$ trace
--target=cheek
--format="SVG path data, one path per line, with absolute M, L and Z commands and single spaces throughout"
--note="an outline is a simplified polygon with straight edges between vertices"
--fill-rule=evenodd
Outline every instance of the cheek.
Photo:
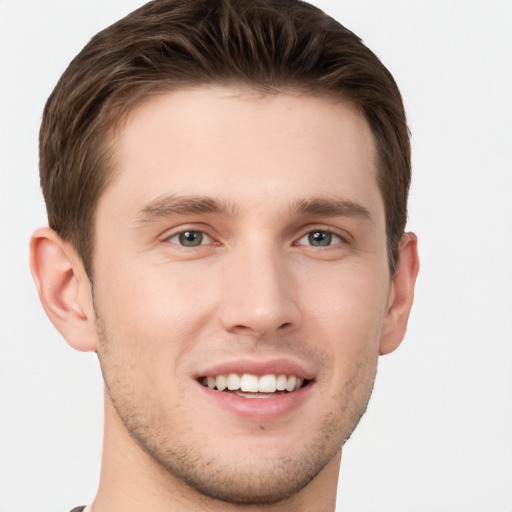
M 102 290 L 98 290 L 97 299 L 110 322 L 117 329 L 126 332 L 157 335 L 157 340 L 161 336 L 170 337 L 171 331 L 179 338 L 182 330 L 194 329 L 200 325 L 202 316 L 210 306 L 210 294 L 205 282 L 197 275 L 175 270 L 164 264 L 154 267 L 149 264 L 122 271 L 118 268 L 98 281 L 103 283 Z
M 196 282 L 191 286 L 186 276 L 179 277 L 171 276 L 169 272 L 148 272 L 141 269 L 137 272 L 121 272 L 102 276 L 103 280 L 97 279 L 103 285 L 95 291 L 95 301 L 97 312 L 104 324 L 107 335 L 99 354 L 104 372 L 119 381 L 123 380 L 125 389 L 131 386 L 130 381 L 139 381 L 138 389 L 133 389 L 132 394 L 140 394 L 144 388 L 148 392 L 157 390 L 162 397 L 178 393 L 180 379 L 183 375 L 184 364 L 191 356 L 210 315 L 210 307 L 207 294 L 197 293 Z M 154 402 L 155 398 L 147 397 L 146 403 Z
M 355 264 L 351 265 L 344 265 L 340 264 L 338 268 L 330 269 L 325 272 L 309 272 L 300 282 L 300 291 L 298 295 L 301 299 L 301 305 L 307 319 L 306 326 L 309 321 L 328 334 L 327 339 L 333 341 L 338 344 L 358 350 L 378 341 L 387 308 L 389 285 L 386 272 L 378 268 L 372 269 L 367 266 L 363 268 Z
M 103 351 L 98 351 L 105 379 L 110 382 L 109 388 L 117 397 L 118 403 L 129 409 L 131 404 L 137 404 L 147 417 L 151 417 L 157 422 L 162 422 L 183 401 L 188 392 L 191 364 L 202 352 L 213 328 L 219 291 L 219 275 L 185 268 L 175 270 L 168 264 L 153 265 L 149 264 L 130 269 L 117 266 L 114 272 L 102 272 L 102 285 L 97 294 L 97 309 L 106 323 L 109 338 Z
M 330 272 L 329 276 L 316 276 L 315 287 L 312 279 L 302 283 L 301 288 L 310 290 L 302 294 L 306 299 L 302 307 L 305 312 L 304 324 L 308 339 L 318 344 L 329 356 L 331 364 L 326 376 L 326 382 L 334 382 L 337 390 L 356 386 L 364 396 L 371 388 L 376 371 L 381 333 L 386 311 L 389 285 L 385 268 L 382 272 L 376 267 L 373 274 L 367 265 L 363 270 L 355 265 L 340 266 L 339 272 Z

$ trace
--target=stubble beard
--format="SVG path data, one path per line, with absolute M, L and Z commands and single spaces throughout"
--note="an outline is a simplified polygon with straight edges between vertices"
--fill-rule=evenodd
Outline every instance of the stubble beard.
M 309 442 L 288 456 L 274 457 L 270 460 L 244 460 L 244 453 L 240 451 L 240 459 L 234 462 L 228 456 L 225 461 L 213 451 L 209 452 L 203 441 L 190 438 L 186 426 L 175 436 L 170 435 L 168 426 L 153 423 L 141 412 L 140 399 L 126 384 L 130 380 L 115 363 L 111 368 L 106 359 L 116 359 L 110 350 L 115 342 L 109 334 L 103 321 L 97 312 L 96 325 L 101 348 L 100 362 L 107 393 L 119 417 L 130 436 L 145 453 L 174 480 L 180 481 L 204 497 L 229 503 L 243 505 L 272 505 L 286 500 L 297 494 L 309 484 L 341 450 L 365 412 L 372 392 L 375 375 L 361 379 L 356 375 L 346 381 L 345 387 L 332 397 L 332 404 L 339 404 L 339 408 L 332 410 L 323 418 L 316 433 Z M 215 436 L 210 441 L 214 447 Z

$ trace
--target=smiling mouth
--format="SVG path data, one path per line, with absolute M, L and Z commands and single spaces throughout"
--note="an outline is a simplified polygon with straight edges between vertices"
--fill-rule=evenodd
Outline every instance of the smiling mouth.
M 271 374 L 260 376 L 246 373 L 242 374 L 231 373 L 226 375 L 209 376 L 205 376 L 198 379 L 202 385 L 216 391 L 231 393 L 246 398 L 270 398 L 296 391 L 308 385 L 310 381 L 299 377 L 295 375 Z

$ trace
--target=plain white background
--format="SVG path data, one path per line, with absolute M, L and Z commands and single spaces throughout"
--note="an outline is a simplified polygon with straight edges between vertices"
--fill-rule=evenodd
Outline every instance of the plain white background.
M 508 0 L 364 0 L 325 0 L 315 2 L 363 38 L 391 70 L 402 90 L 413 134 L 414 170 L 409 227 L 419 235 L 422 267 L 407 339 L 396 353 L 381 359 L 376 386 L 368 412 L 344 450 L 337 509 L 346 512 L 512 512 L 512 1 Z M 142 3 L 138 0 L 38 1 L 0 0 L 0 116 L 0 512 L 62 512 L 93 500 L 99 476 L 102 426 L 102 382 L 95 355 L 73 352 L 53 328 L 41 308 L 28 270 L 28 238 L 35 228 L 46 223 L 37 172 L 37 136 L 43 104 L 68 63 L 92 35 Z

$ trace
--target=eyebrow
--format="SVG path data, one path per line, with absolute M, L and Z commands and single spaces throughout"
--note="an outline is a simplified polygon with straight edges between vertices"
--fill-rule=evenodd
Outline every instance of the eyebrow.
M 322 198 L 314 198 L 309 200 L 302 200 L 297 203 L 291 208 L 300 216 L 336 217 L 347 217 L 359 219 L 373 223 L 373 220 L 369 210 L 361 204 L 352 201 L 340 199 Z
M 158 197 L 147 204 L 136 216 L 137 222 L 146 223 L 161 218 L 169 217 L 175 215 L 208 214 L 227 215 L 234 215 L 237 209 L 233 204 L 214 198 L 206 196 L 188 196 L 167 195 Z
M 156 198 L 143 207 L 136 216 L 136 222 L 145 223 L 175 215 L 212 214 L 228 216 L 234 216 L 238 210 L 234 203 L 207 196 L 189 196 L 165 195 Z M 356 202 L 342 199 L 320 197 L 297 201 L 290 205 L 290 212 L 297 216 L 336 217 L 346 217 L 360 219 L 373 223 L 371 214 L 367 208 Z

